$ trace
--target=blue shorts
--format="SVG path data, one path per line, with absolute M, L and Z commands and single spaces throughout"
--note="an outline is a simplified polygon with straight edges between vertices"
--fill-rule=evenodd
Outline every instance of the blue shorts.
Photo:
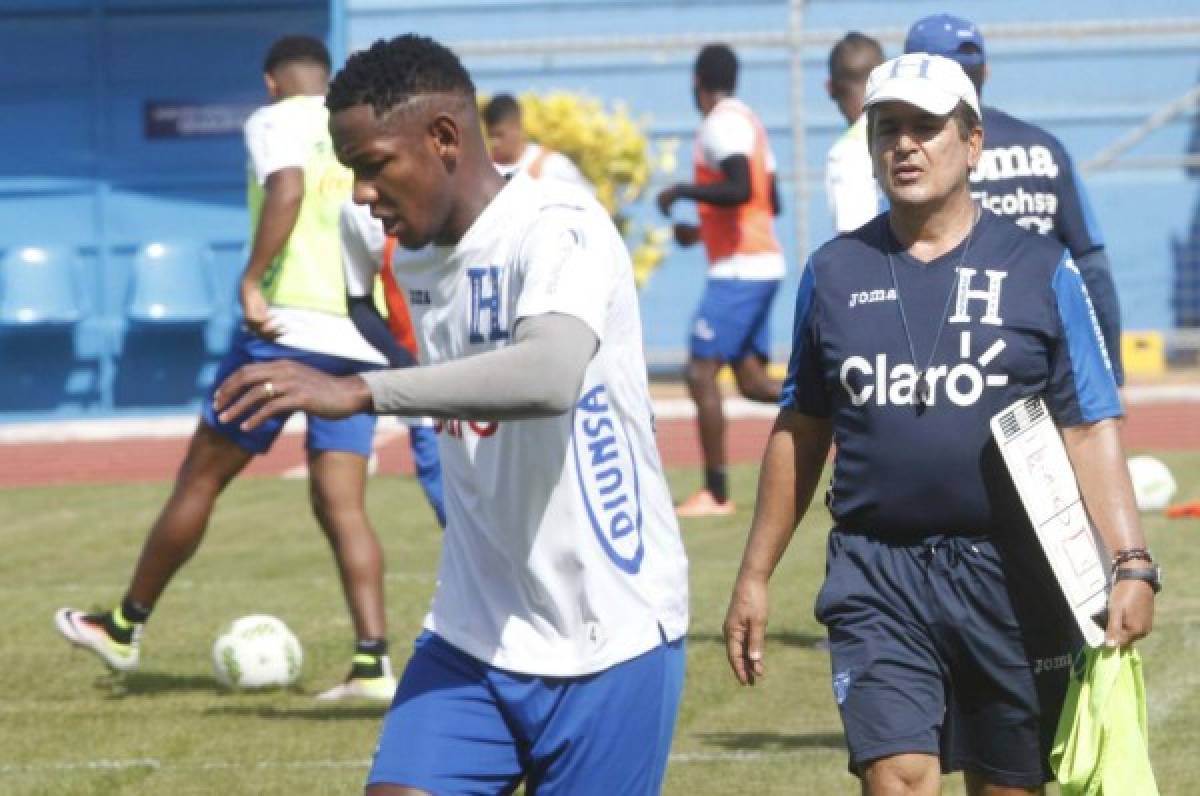
M 765 360 L 769 359 L 770 348 L 769 331 L 769 312 L 781 280 L 743 280 L 742 279 L 708 279 L 701 302 L 693 321 L 689 350 L 692 358 L 715 360 L 732 363 L 753 355 Z
M 835 531 L 829 536 L 826 578 L 816 600 L 815 615 L 828 628 L 834 696 L 844 724 L 852 772 L 859 773 L 872 760 L 904 753 L 922 753 L 940 757 L 943 772 L 970 770 L 991 784 L 1032 788 L 1052 779 L 1047 758 L 1066 691 L 1073 656 L 1079 647 L 1077 632 L 1053 581 L 1047 582 L 1037 560 L 1003 550 L 989 539 L 934 535 L 914 543 L 894 543 L 866 535 Z M 1033 548 L 1026 553 L 1042 557 L 1040 549 Z
M 661 792 L 684 676 L 684 640 L 668 643 L 594 675 L 571 678 L 553 678 L 516 674 L 492 667 L 455 648 L 433 633 L 420 634 L 381 731 L 367 784 L 395 784 L 421 789 L 433 794 L 510 794 L 524 780 L 527 794 L 575 796 L 649 796 Z
M 243 365 L 285 359 L 295 361 L 335 376 L 346 376 L 374 369 L 379 366 L 354 360 L 292 348 L 267 341 L 240 329 L 235 335 L 229 351 L 222 360 L 203 406 L 202 415 L 205 424 L 247 451 L 258 454 L 268 451 L 283 428 L 288 415 L 271 418 L 253 431 L 244 431 L 239 426 L 240 419 L 227 423 L 219 422 L 213 409 L 213 393 L 226 378 Z M 344 419 L 333 420 L 307 415 L 306 447 L 310 451 L 340 451 L 353 453 L 366 457 L 370 456 L 377 417 L 368 413 L 361 413 Z

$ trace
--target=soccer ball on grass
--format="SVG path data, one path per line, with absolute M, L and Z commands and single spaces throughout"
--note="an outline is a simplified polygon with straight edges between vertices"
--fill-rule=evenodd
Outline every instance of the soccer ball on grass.
M 1137 507 L 1141 511 L 1159 511 L 1167 507 L 1177 489 L 1177 484 L 1168 467 L 1158 459 L 1148 456 L 1136 456 L 1129 459 L 1127 463 L 1134 491 Z
M 300 676 L 303 658 L 301 647 L 296 637 L 280 619 L 266 615 L 252 615 L 237 619 L 217 637 L 213 647 L 213 660 L 216 677 L 221 684 L 232 689 L 256 689 L 286 687 L 294 684 Z

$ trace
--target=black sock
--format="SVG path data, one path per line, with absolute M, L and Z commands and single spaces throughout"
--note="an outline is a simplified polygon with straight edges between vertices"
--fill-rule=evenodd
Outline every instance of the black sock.
M 123 616 L 127 621 L 135 623 L 144 623 L 148 618 L 151 612 L 152 608 L 145 607 L 130 598 L 127 596 L 122 600 L 121 607 L 121 612 Z
M 372 678 L 382 676 L 384 672 L 382 659 L 387 655 L 388 645 L 386 639 L 361 639 L 356 642 L 356 653 L 353 660 L 352 670 L 350 676 L 354 678 Z
M 722 503 L 728 501 L 728 482 L 726 472 L 722 469 L 705 469 L 705 487 L 713 496 L 716 501 Z

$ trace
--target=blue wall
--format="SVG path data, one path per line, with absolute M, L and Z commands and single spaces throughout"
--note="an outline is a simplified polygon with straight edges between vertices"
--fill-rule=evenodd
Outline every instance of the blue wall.
M 73 331 L 0 331 L 0 422 L 38 417 L 178 411 L 195 407 L 233 324 L 233 287 L 247 233 L 242 145 L 238 135 L 148 140 L 142 128 L 146 100 L 249 106 L 264 100 L 259 68 L 264 49 L 283 31 L 329 35 L 334 53 L 355 50 L 378 38 L 415 30 L 448 41 L 590 35 L 701 32 L 717 40 L 730 31 L 783 31 L 788 23 L 785 0 L 454 0 L 0 0 L 0 88 L 7 100 L 0 135 L 0 254 L 26 244 L 68 244 L 80 254 L 78 277 L 85 318 Z M 993 42 L 986 101 L 1052 129 L 1082 163 L 1194 84 L 1200 65 L 1197 37 Z M 1185 237 L 1196 205 L 1196 184 L 1178 167 L 1146 170 L 1111 170 L 1087 179 L 1109 246 L 1128 328 L 1171 327 L 1172 236 Z M 696 117 L 688 90 L 692 52 L 677 51 L 466 58 L 483 92 L 568 89 L 626 103 L 656 138 L 680 138 L 680 173 L 662 179 L 685 178 Z M 1144 0 L 1135 7 L 1117 0 L 957 0 L 809 0 L 804 18 L 808 30 L 901 30 L 919 16 L 949 8 L 982 23 L 1200 16 L 1200 7 L 1183 8 L 1176 0 Z M 206 269 L 219 309 L 203 327 L 141 328 L 126 322 L 130 263 L 139 242 L 175 237 L 200 239 L 212 253 Z M 643 294 L 648 351 L 653 359 L 677 361 L 705 271 L 698 252 L 674 252 Z M 843 124 L 824 90 L 826 48 L 812 46 L 804 55 L 805 186 L 809 197 L 809 245 L 820 244 L 831 232 L 819 177 L 825 152 Z M 790 131 L 788 61 L 782 50 L 744 50 L 741 94 L 764 116 L 785 176 L 795 173 Z M 775 310 L 773 341 L 780 354 L 787 348 L 791 290 L 804 253 L 790 223 L 795 182 L 784 185 L 785 213 L 779 227 L 794 274 Z M 1187 149 L 1190 118 L 1181 118 L 1150 136 L 1130 156 L 1178 156 Z M 648 202 L 634 209 L 635 218 L 655 219 Z
M 329 7 L 325 0 L 6 0 L 0 7 L 0 47 L 6 65 L 0 71 L 0 90 L 6 98 L 4 123 L 0 128 L 0 248 L 5 252 L 27 245 L 67 245 L 80 255 L 76 274 L 84 319 L 73 329 L 3 329 L 0 336 L 0 420 L 50 415 L 142 413 L 198 405 L 199 387 L 210 378 L 216 355 L 224 348 L 232 325 L 233 289 L 247 230 L 243 149 L 239 133 L 152 140 L 143 133 L 144 103 L 168 101 L 249 108 L 266 100 L 260 67 L 266 48 L 282 32 L 305 32 L 324 37 L 329 32 Z M 201 240 L 212 256 L 204 267 L 219 310 L 206 325 L 142 328 L 126 322 L 130 264 L 137 245 L 171 237 Z

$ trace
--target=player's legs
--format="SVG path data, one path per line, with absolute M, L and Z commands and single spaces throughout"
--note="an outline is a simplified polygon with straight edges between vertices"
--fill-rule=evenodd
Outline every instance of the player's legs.
M 382 639 L 386 637 L 383 578 L 384 564 L 383 552 L 365 511 L 365 489 L 367 474 L 367 459 L 355 453 L 340 451 L 315 451 L 309 453 L 310 495 L 313 511 L 328 540 L 336 560 L 345 597 L 358 639 Z
M 440 794 L 472 793 L 505 794 L 514 792 L 523 777 L 524 762 L 513 723 L 502 707 L 492 676 L 498 671 L 459 650 L 430 632 L 420 634 L 382 726 L 367 783 L 368 795 L 421 793 Z
M 765 403 L 778 403 L 781 395 L 781 383 L 770 377 L 767 371 L 767 360 L 755 354 L 743 357 L 732 365 L 739 393 L 748 400 Z
M 131 579 L 128 594 L 129 599 L 147 609 L 153 608 L 174 574 L 190 559 L 202 540 L 217 499 L 229 483 L 255 455 L 206 425 L 201 423 L 194 434 L 183 462 L 180 467 L 172 492 L 146 539 Z
M 94 652 L 113 669 L 129 670 L 137 667 L 139 630 L 175 573 L 188 561 L 201 542 L 218 496 L 255 454 L 268 450 L 287 418 L 275 418 L 252 432 L 241 431 L 236 421 L 222 424 L 212 411 L 212 392 L 206 398 L 201 422 L 193 436 L 169 498 L 147 536 L 122 603 L 110 611 L 88 615 L 74 609 L 59 609 L 55 618 L 58 629 L 70 642 Z M 261 342 L 240 333 L 219 366 L 214 386 L 243 364 L 261 360 Z
M 781 393 L 781 383 L 768 375 L 767 366 L 770 356 L 769 321 L 770 308 L 779 285 L 778 281 L 751 282 L 744 286 L 739 303 L 739 313 L 748 319 L 742 350 L 731 362 L 735 378 L 740 394 L 748 400 L 766 403 L 778 403 Z
M 844 726 L 851 771 L 864 778 L 864 793 L 934 793 L 923 789 L 932 769 L 940 774 L 941 739 L 946 709 L 946 662 L 927 611 L 928 590 L 925 584 L 926 552 L 920 545 L 891 544 L 862 534 L 832 532 L 827 543 L 827 574 L 816 600 L 815 615 L 829 632 L 833 692 Z M 907 784 L 917 789 L 911 791 L 899 790 Z
M 630 796 L 652 796 L 661 792 L 684 679 L 685 647 L 683 640 L 662 644 L 646 653 L 591 676 L 569 679 L 539 678 L 539 686 L 506 701 L 508 708 L 528 726 L 539 729 L 532 746 L 526 784 L 527 791 L 538 796 L 604 796 L 617 793 Z
M 948 712 L 947 746 L 951 751 L 948 770 L 965 770 L 970 794 L 1035 794 L 1052 776 L 1047 762 L 1068 684 L 1071 663 L 1078 645 L 1064 601 L 1053 589 L 1053 576 L 1036 568 L 1046 561 L 1034 542 L 1017 560 L 1008 562 L 992 541 L 950 539 L 943 543 L 944 550 L 931 567 L 931 581 L 938 589 L 935 601 L 945 626 L 954 630 L 953 644 L 962 651 L 951 672 L 955 686 Z
M 697 409 L 697 422 L 705 473 L 705 489 L 716 503 L 723 504 L 728 501 L 728 490 L 726 480 L 725 420 L 723 411 L 721 390 L 717 382 L 717 376 L 722 364 L 719 359 L 693 357 L 688 361 L 686 377 L 689 394 Z
M 861 788 L 864 796 L 936 796 L 940 791 L 941 770 L 938 756 L 922 754 L 899 754 L 876 760 L 866 765 L 862 772 Z
M 333 421 L 309 415 L 307 445 L 309 453 L 310 493 L 314 513 L 331 546 L 356 634 L 356 650 L 350 672 L 345 681 L 318 695 L 319 700 L 333 700 L 358 697 L 391 701 L 396 685 L 387 652 L 383 575 L 384 571 L 383 551 L 365 510 L 365 493 L 368 464 L 376 422 L 373 415 L 361 414 Z M 345 360 L 331 362 L 317 361 L 316 365 L 341 376 L 343 368 L 357 367 Z
M 988 784 L 983 776 L 974 772 L 969 771 L 964 773 L 967 796 L 1039 796 L 1045 792 L 1043 787 L 1029 788 L 1017 786 L 1007 786 Z

